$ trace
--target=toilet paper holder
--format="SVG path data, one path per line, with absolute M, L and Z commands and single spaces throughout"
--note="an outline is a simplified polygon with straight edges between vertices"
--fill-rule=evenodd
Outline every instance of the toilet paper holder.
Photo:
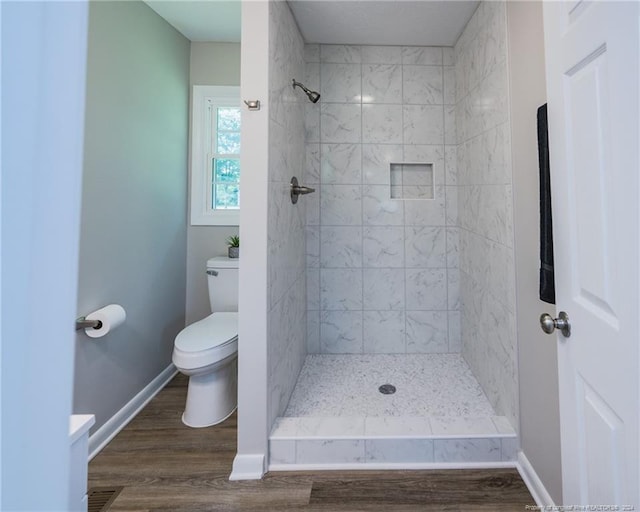
M 102 328 L 102 321 L 98 320 L 87 320 L 85 316 L 83 316 L 76 319 L 75 324 L 75 330 L 79 330 L 89 328 L 99 329 Z

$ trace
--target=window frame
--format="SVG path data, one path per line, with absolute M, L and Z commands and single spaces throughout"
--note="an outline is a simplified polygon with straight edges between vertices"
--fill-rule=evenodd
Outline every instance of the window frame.
M 213 136 L 213 113 L 217 107 L 235 107 L 240 108 L 240 86 L 206 86 L 194 85 L 192 92 L 192 123 L 191 146 L 191 184 L 190 219 L 191 225 L 232 226 L 239 226 L 240 209 L 214 209 L 210 207 L 212 198 L 213 157 L 216 152 L 212 152 Z

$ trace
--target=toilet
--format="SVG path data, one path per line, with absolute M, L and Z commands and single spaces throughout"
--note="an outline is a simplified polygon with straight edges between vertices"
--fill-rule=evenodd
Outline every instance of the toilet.
M 238 297 L 238 272 L 239 260 L 226 257 L 214 257 L 207 261 L 206 273 L 208 282 L 209 298 L 212 314 L 203 319 L 188 326 L 179 333 L 175 339 L 172 360 L 179 371 L 189 377 L 187 398 L 182 420 L 185 425 L 197 428 L 210 426 L 222 422 L 235 411 L 237 403 Z

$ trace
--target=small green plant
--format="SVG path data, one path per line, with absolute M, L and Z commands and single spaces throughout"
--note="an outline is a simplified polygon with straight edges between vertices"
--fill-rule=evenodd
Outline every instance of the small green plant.
M 226 241 L 228 246 L 231 247 L 239 247 L 240 243 L 240 239 L 239 236 L 229 236 Z

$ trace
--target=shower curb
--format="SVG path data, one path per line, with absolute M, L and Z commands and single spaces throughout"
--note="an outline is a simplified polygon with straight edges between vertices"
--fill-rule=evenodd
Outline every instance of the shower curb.
M 483 418 L 445 417 L 319 417 L 277 418 L 269 439 L 269 470 L 299 470 L 324 466 L 328 469 L 339 466 L 344 469 L 348 466 L 376 469 L 391 467 L 398 469 L 411 469 L 415 467 L 467 467 L 471 464 L 499 464 L 495 467 L 513 467 L 517 458 L 518 440 L 516 433 L 505 417 L 496 416 Z

